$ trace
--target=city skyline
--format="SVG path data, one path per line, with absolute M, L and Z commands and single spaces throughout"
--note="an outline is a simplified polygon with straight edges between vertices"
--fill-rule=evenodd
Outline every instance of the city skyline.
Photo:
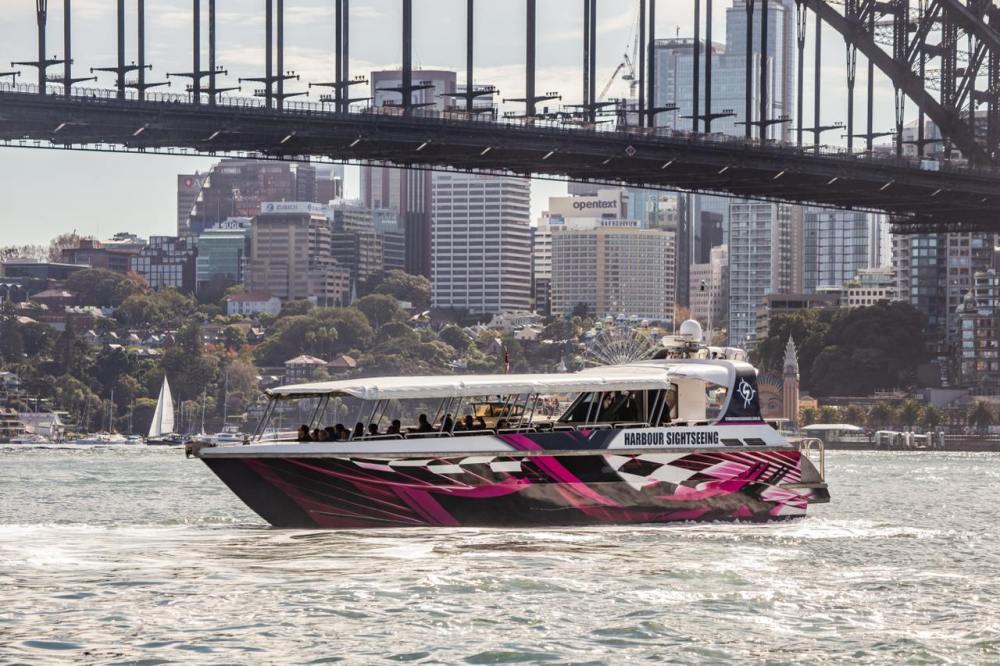
M 8 224 L 6 242 L 13 244 L 45 243 L 54 235 L 75 229 L 86 235 L 107 236 L 118 231 L 168 232 L 174 195 L 172 175 L 208 170 L 212 158 L 176 157 L 172 160 L 154 160 L 146 156 L 8 149 L 0 152 L 0 178 L 10 190 L 29 195 L 10 201 L 1 220 L 33 220 L 31 225 Z M 538 90 L 559 90 L 568 104 L 580 99 L 578 48 L 583 23 L 574 0 L 552 0 L 539 4 Z M 505 97 L 523 90 L 523 67 L 516 63 L 523 54 L 522 15 L 488 3 L 477 4 L 477 81 L 496 85 Z M 286 66 L 302 75 L 302 82 L 288 82 L 289 89 L 305 89 L 305 80 L 327 80 L 333 68 L 332 9 L 316 0 L 305 0 L 286 9 Z M 359 0 L 352 4 L 352 73 L 369 76 L 372 71 L 399 67 L 399 4 L 394 0 Z M 414 58 L 417 67 L 462 70 L 462 30 L 465 4 L 457 0 L 440 0 L 436 12 L 421 11 L 421 2 L 416 3 Z M 263 70 L 263 19 L 256 3 L 234 0 L 220 15 L 218 63 L 231 71 L 227 81 L 242 76 L 258 76 Z M 155 66 L 149 77 L 159 81 L 166 72 L 190 70 L 188 7 L 181 3 L 158 4 L 147 11 L 147 60 Z M 113 3 L 79 2 L 74 4 L 74 56 L 79 69 L 113 62 Z M 602 88 L 620 62 L 634 30 L 637 3 L 624 1 L 600 7 L 598 24 L 597 81 Z M 11 31 L 13 26 L 34 25 L 33 7 L 8 1 L 0 21 L 12 53 L 33 54 L 34 31 Z M 657 28 L 660 37 L 690 36 L 694 8 L 686 4 L 661 13 Z M 537 218 L 547 198 L 565 193 L 565 184 L 534 180 L 531 213 Z M 877 79 L 877 122 L 886 125 L 892 114 L 891 90 Z M 50 52 L 61 50 L 61 13 L 52 6 L 48 26 Z M 32 200 L 46 200 L 53 189 L 60 193 L 60 199 L 75 202 L 72 211 L 32 206 Z M 831 53 L 822 63 L 828 81 L 843 79 L 839 54 Z M 134 60 L 134 9 L 130 5 L 126 21 L 128 62 Z M 712 21 L 716 39 L 724 39 L 727 3 L 721 4 Z M 351 198 L 358 195 L 358 170 L 347 168 L 346 191 Z M 140 207 L 144 209 L 141 227 L 128 228 Z M 619 80 L 608 94 L 624 94 L 627 86 Z M 102 74 L 97 86 L 112 87 L 112 75 Z M 100 178 L 80 178 L 82 173 L 107 175 Z

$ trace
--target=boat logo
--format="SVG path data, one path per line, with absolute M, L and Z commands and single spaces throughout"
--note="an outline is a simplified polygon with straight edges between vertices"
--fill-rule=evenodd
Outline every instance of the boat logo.
M 756 391 L 745 379 L 741 379 L 740 384 L 737 390 L 738 395 L 743 399 L 744 404 L 744 408 L 749 408 L 756 395 Z

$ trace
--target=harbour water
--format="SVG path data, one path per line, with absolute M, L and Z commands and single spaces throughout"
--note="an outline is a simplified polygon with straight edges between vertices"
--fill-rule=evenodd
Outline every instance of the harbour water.
M 708 525 L 550 530 L 430 530 L 359 532 L 273 531 L 247 509 L 200 464 L 176 450 L 114 449 L 57 450 L 0 448 L 0 663 L 334 663 L 625 663 L 1000 663 L 1000 537 L 996 492 L 1000 485 L 1000 456 L 993 454 L 833 452 L 826 458 L 833 503 L 811 507 L 809 519 L 774 525 Z

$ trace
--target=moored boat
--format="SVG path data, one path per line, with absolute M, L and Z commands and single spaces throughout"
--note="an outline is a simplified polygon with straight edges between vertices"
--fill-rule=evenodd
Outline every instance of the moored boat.
M 150 446 L 179 446 L 185 444 L 186 438 L 174 432 L 175 419 L 174 414 L 174 404 L 169 383 L 166 376 L 164 376 L 154 413 L 145 442 Z
M 534 526 L 725 521 L 768 521 L 804 516 L 808 505 L 830 500 L 823 474 L 797 445 L 789 442 L 761 418 L 755 369 L 743 361 L 708 358 L 719 355 L 702 347 L 679 358 L 662 358 L 563 374 L 371 378 L 290 386 L 268 390 L 269 406 L 258 432 L 285 425 L 286 435 L 276 441 L 257 439 L 243 446 L 189 445 L 189 452 L 203 460 L 249 507 L 274 526 L 317 528 L 379 528 L 409 526 Z M 555 420 L 537 418 L 539 398 L 557 394 L 570 397 L 569 407 Z M 327 413 L 356 416 L 357 428 L 329 427 Z M 487 403 L 493 423 L 472 416 Z M 311 414 L 309 421 L 290 420 L 301 414 Z M 297 433 L 286 427 L 302 421 Z

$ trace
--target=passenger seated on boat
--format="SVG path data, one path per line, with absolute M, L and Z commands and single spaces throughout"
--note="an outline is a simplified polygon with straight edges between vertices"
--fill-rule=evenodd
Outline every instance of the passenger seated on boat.
M 442 428 L 442 432 L 452 432 L 454 425 L 454 421 L 451 414 L 447 414 L 443 423 Z
M 326 437 L 324 441 L 336 441 L 337 437 L 336 431 L 333 426 L 327 426 L 324 430 Z
M 386 434 L 391 435 L 400 435 L 402 432 L 401 421 L 398 419 L 394 419 L 391 423 L 390 427 L 387 430 Z
M 496 428 L 497 430 L 506 429 L 508 426 L 508 422 L 504 419 L 499 419 L 496 424 Z
M 305 442 L 312 441 L 311 439 L 308 425 L 301 425 L 299 429 L 298 428 L 297 440 L 301 442 Z
M 485 421 L 484 417 L 480 416 L 476 418 L 475 428 L 473 429 L 480 430 L 487 430 L 488 427 Z
M 334 426 L 335 434 L 334 441 L 342 441 L 348 439 L 349 432 L 343 424 L 338 423 Z
M 320 442 L 323 441 L 327 441 L 326 433 L 325 430 L 315 429 L 312 434 L 312 441 Z
M 367 432 L 368 436 L 375 436 L 379 435 L 379 429 L 377 423 L 370 423 L 368 426 L 368 430 Z
M 435 431 L 431 423 L 430 423 L 426 414 L 420 414 L 418 418 L 418 425 L 415 432 L 422 433 L 426 433 Z
M 364 428 L 364 424 L 360 422 L 357 422 L 353 432 L 352 439 L 359 439 L 363 437 L 365 432 Z
M 462 429 L 466 431 L 471 431 L 476 429 L 476 424 L 472 414 L 468 414 L 464 417 L 464 421 L 462 423 Z

